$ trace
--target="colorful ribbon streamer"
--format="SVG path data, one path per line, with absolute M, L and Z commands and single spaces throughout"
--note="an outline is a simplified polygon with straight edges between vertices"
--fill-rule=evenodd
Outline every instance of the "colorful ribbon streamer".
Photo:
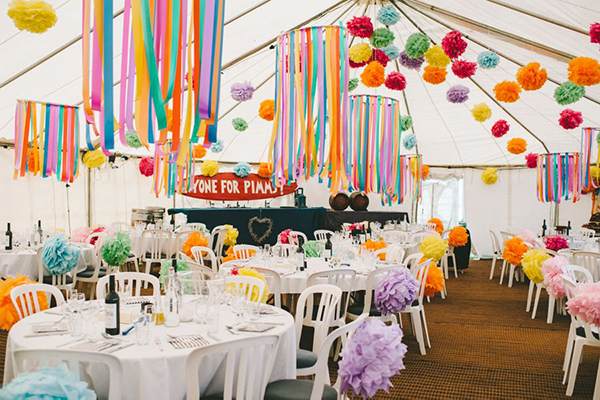
M 183 166 L 176 163 L 178 154 L 172 151 L 173 141 L 169 140 L 163 144 L 157 144 L 155 147 L 153 185 L 153 191 L 158 198 L 162 191 L 168 198 L 177 193 L 184 193 L 191 190 L 194 184 L 195 170 L 195 163 L 193 159 L 188 156 Z M 194 155 L 191 142 L 188 149 L 188 155 Z
M 583 186 L 583 178 L 582 155 L 579 153 L 550 153 L 548 154 L 539 154 L 537 166 L 537 190 L 538 200 L 542 202 L 551 202 L 560 203 L 562 199 L 577 202 L 581 197 Z
M 599 187 L 593 181 L 590 170 L 591 162 L 591 155 L 593 146 L 596 136 L 597 128 L 583 128 L 581 138 L 581 153 L 582 157 L 583 177 L 583 182 L 584 188 L 590 189 Z M 597 168 L 600 161 L 600 148 L 599 146 L 597 157 L 596 166 Z

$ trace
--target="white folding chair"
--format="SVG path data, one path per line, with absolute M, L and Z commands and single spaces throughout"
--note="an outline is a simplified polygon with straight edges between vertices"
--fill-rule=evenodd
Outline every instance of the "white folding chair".
M 183 225 L 182 226 L 180 230 L 188 230 L 204 232 L 208 232 L 208 230 L 205 224 L 203 223 L 187 223 Z
M 453 265 L 454 275 L 456 279 L 458 276 L 456 258 L 454 252 L 454 248 L 450 246 L 449 245 L 446 251 L 441 260 L 441 264 L 444 274 L 445 279 L 449 279 L 449 259 L 452 259 L 453 263 Z
M 187 240 L 193 233 L 197 233 L 197 231 L 191 230 L 187 230 L 183 231 L 180 231 L 176 234 L 174 239 L 172 242 L 172 247 L 171 251 L 172 253 L 176 253 L 182 249 L 184 244 Z
M 271 251 L 273 255 L 279 257 L 288 258 L 290 255 L 295 253 L 298 247 L 294 245 L 290 244 L 286 244 L 278 243 L 276 245 L 272 246 Z
M 409 242 L 415 244 L 419 244 L 423 239 L 431 234 L 432 233 L 426 232 L 419 232 L 421 233 L 416 233 L 410 236 Z
M 237 260 L 248 260 L 255 254 L 260 250 L 258 247 L 251 245 L 246 245 L 240 244 L 242 245 L 235 245 L 233 249 L 233 252 Z
M 233 275 L 226 278 L 226 285 L 233 285 L 234 289 L 241 288 L 242 292 L 245 293 L 246 297 L 248 301 L 252 301 L 252 294 L 254 293 L 254 289 L 258 290 L 258 294 L 257 301 L 260 302 L 263 296 L 265 289 L 265 282 L 260 279 L 256 277 L 250 276 L 237 275 Z
M 113 222 L 110 226 L 111 229 L 115 232 L 128 232 L 131 230 L 131 226 L 125 222 Z
M 266 268 L 254 267 L 255 270 L 260 273 L 264 276 L 269 288 L 270 293 L 273 295 L 273 303 L 275 307 L 280 308 L 282 303 L 281 294 L 281 276 L 278 272 L 271 269 Z
M 340 288 L 343 293 L 340 302 L 337 304 L 333 319 L 331 322 L 331 327 L 340 327 L 345 325 L 345 319 L 350 300 L 350 294 L 354 288 L 354 282 L 356 275 L 356 271 L 351 269 L 337 268 L 336 269 L 321 271 L 313 273 L 308 277 L 307 284 L 307 288 L 314 285 L 327 284 L 334 285 Z M 312 298 L 308 301 L 312 302 Z
M 387 247 L 387 249 L 385 261 L 389 263 L 396 263 L 400 264 L 403 262 L 405 253 L 405 248 L 398 245 L 391 245 Z
M 427 278 L 430 268 L 433 264 L 432 260 L 428 259 L 411 267 L 411 273 L 419 284 L 418 299 L 417 305 L 412 305 L 403 311 L 402 312 L 410 315 L 411 319 L 411 324 L 417 340 L 419 344 L 420 351 L 422 355 L 426 355 L 425 342 L 425 338 L 427 342 L 427 347 L 431 348 L 431 346 L 425 315 L 423 301 Z M 424 329 L 425 335 L 422 334 Z
M 414 253 L 407 256 L 404 261 L 404 265 L 411 270 L 413 266 L 418 264 L 423 257 L 424 257 L 423 253 Z
M 329 235 L 329 237 L 333 236 L 333 231 L 323 229 L 319 229 L 314 231 L 314 236 L 316 241 L 322 242 L 326 242 Z
M 150 274 L 152 264 L 156 263 L 160 264 L 165 260 L 172 257 L 171 243 L 173 238 L 173 232 L 166 230 L 153 229 L 142 231 L 142 237 L 141 235 L 142 245 L 142 251 L 141 258 L 145 266 L 145 273 Z
M 204 280 L 210 280 L 215 278 L 216 274 L 212 269 L 204 265 L 193 262 L 189 262 L 188 265 L 190 271 L 194 273 L 193 278 L 200 278 Z M 184 276 L 185 272 L 180 275 Z
M 384 231 L 383 236 L 385 242 L 394 244 L 395 243 L 405 243 L 409 241 L 409 234 L 406 232 L 399 230 L 386 230 L 388 231 Z
M 62 305 L 65 300 L 61 291 L 54 286 L 41 283 L 37 283 L 33 284 L 21 285 L 13 288 L 10 293 L 12 302 L 16 309 L 20 320 L 30 315 L 41 311 L 38 295 L 39 292 L 44 292 L 46 296 L 48 305 L 52 304 L 50 299 L 54 296 L 57 307 Z
M 527 303 L 526 308 L 526 312 L 530 312 L 532 296 L 534 298 L 533 309 L 531 318 L 535 319 L 540 298 L 542 289 L 545 289 L 545 285 L 543 283 L 538 283 L 536 284 L 530 281 L 528 292 Z M 552 323 L 553 316 L 555 304 L 556 299 L 548 293 L 549 299 L 547 323 Z M 552 250 L 546 249 L 542 250 L 550 256 L 550 257 L 554 257 L 558 255 L 558 253 Z M 535 298 L 533 295 L 534 288 L 536 289 L 535 294 Z
M 297 238 L 302 237 L 303 239 L 303 243 L 305 243 L 308 241 L 307 237 L 303 232 L 297 231 L 290 231 L 288 236 L 289 244 L 295 245 L 297 248 L 299 244 L 299 239 Z
M 595 232 L 593 229 L 585 228 L 578 228 L 574 230 L 574 233 L 576 233 L 580 235 L 585 238 L 594 238 L 595 236 Z
M 223 250 L 225 238 L 226 238 L 228 229 L 222 225 L 216 227 L 211 231 L 211 235 L 209 241 L 209 246 L 215 254 L 217 258 L 217 262 L 220 266 L 223 256 Z
M 396 315 L 383 316 L 376 308 L 373 303 L 374 292 L 381 281 L 385 279 L 390 273 L 404 267 L 405 266 L 392 266 L 375 269 L 367 275 L 365 295 L 363 304 L 361 305 L 359 300 L 356 304 L 349 306 L 347 314 L 347 319 L 354 320 L 363 314 L 382 319 L 385 322 L 391 321 L 397 324 L 398 322 Z
M 142 287 L 146 288 L 149 283 L 152 288 L 152 296 L 158 298 L 160 295 L 160 283 L 157 277 L 149 274 L 136 272 L 118 272 L 114 274 L 116 283 L 116 287 L 120 287 L 122 285 L 129 284 L 132 289 L 132 296 L 140 296 Z M 108 290 L 109 281 L 110 275 L 107 275 L 99 279 L 96 288 L 96 299 L 104 299 Z
M 218 273 L 218 268 L 217 257 L 214 252 L 210 248 L 202 246 L 195 246 L 191 248 L 191 252 L 194 258 L 195 263 L 203 265 L 206 265 L 206 261 L 210 261 L 210 267 L 214 273 Z
M 510 232 L 506 231 L 500 231 L 500 234 L 502 238 L 502 241 L 503 243 L 507 241 L 512 238 L 516 237 L 516 235 Z
M 77 265 L 73 271 L 61 274 L 44 276 L 45 271 L 49 269 L 44 265 L 42 257 L 43 251 L 43 247 L 40 247 L 37 251 L 36 259 L 38 267 L 38 283 L 44 283 L 49 284 L 58 288 L 62 290 L 69 290 L 75 287 L 77 279 L 77 275 L 76 273 Z
M 588 270 L 592 275 L 595 281 L 600 280 L 600 253 L 594 252 L 581 251 L 573 252 L 573 258 L 574 264 L 582 266 Z
M 104 232 L 100 232 L 89 235 L 86 239 L 86 243 L 91 245 L 91 243 L 95 238 L 94 249 L 94 262 L 93 269 L 87 269 L 78 273 L 77 274 L 77 279 L 81 282 L 93 285 L 97 285 L 99 278 L 107 274 L 107 268 L 103 264 L 101 250 L 104 240 L 108 235 Z M 93 287 L 91 292 L 93 297 L 95 294 L 95 287 Z

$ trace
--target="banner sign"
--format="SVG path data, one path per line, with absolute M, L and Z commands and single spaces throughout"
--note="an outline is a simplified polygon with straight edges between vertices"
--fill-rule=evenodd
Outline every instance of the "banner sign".
M 283 185 L 278 188 L 274 186 L 271 180 L 262 178 L 256 174 L 250 174 L 244 178 L 237 177 L 234 173 L 219 173 L 212 177 L 208 177 L 201 175 L 196 175 L 191 188 L 182 195 L 200 199 L 219 201 L 238 201 L 268 199 L 287 195 L 295 192 L 297 188 L 297 184 Z

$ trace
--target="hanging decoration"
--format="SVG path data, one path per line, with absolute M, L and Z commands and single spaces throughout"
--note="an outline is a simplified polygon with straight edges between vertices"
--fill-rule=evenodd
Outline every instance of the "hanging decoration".
M 373 32 L 370 38 L 370 42 L 373 47 L 378 49 L 383 48 L 392 44 L 396 36 L 387 28 L 376 28 Z
M 574 103 L 578 101 L 585 96 L 586 91 L 584 86 L 577 85 L 570 81 L 566 81 L 555 89 L 554 93 L 554 97 L 556 101 L 559 105 L 566 105 Z
M 492 51 L 483 51 L 478 55 L 477 62 L 481 68 L 486 69 L 492 69 L 498 66 L 500 61 L 498 54 Z
M 259 168 L 257 173 L 259 177 L 266 179 L 270 178 L 272 174 L 272 168 L 269 163 L 260 163 Z
M 583 128 L 581 136 L 581 150 L 583 173 L 582 180 L 583 178 L 583 187 L 586 188 L 593 189 L 597 188 L 597 186 L 593 179 L 590 169 L 590 165 L 592 164 L 592 150 L 595 133 L 597 131 L 600 136 L 600 130 L 593 128 Z M 598 166 L 598 162 L 600 162 L 600 160 L 597 156 L 596 166 Z M 596 192 L 594 189 L 594 201 L 596 197 Z M 599 150 L 600 153 L 600 147 Z
M 536 62 L 532 62 L 518 69 L 516 77 L 519 84 L 523 90 L 528 91 L 532 91 L 540 89 L 547 81 L 547 72 L 545 68 L 540 68 L 540 64 Z
M 406 78 L 399 72 L 394 71 L 394 72 L 389 73 L 385 80 L 385 85 L 388 89 L 392 90 L 401 91 L 406 88 Z
M 400 12 L 392 5 L 387 5 L 380 8 L 377 15 L 377 20 L 383 24 L 387 26 L 391 26 L 396 24 L 400 19 Z
M 365 86 L 373 88 L 378 87 L 384 84 L 385 80 L 385 72 L 384 68 L 381 64 L 376 61 L 371 61 L 366 67 L 360 75 L 361 81 Z
M 100 150 L 89 151 L 85 152 L 82 158 L 84 165 L 91 169 L 97 169 L 101 167 L 106 162 L 107 158 L 105 154 Z
M 142 175 L 146 177 L 152 176 L 154 172 L 154 159 L 151 157 L 147 157 L 147 156 L 141 158 L 139 166 L 139 170 Z
M 273 121 L 274 117 L 275 109 L 275 104 L 273 100 L 265 100 L 260 103 L 259 112 L 259 117 L 267 121 Z
M 562 128 L 568 130 L 574 129 L 580 126 L 583 122 L 582 113 L 571 109 L 564 109 L 560 114 L 559 123 Z
M 216 142 L 211 144 L 210 149 L 211 152 L 216 154 L 222 152 L 224 149 L 224 145 L 222 140 L 217 140 Z
M 247 101 L 252 99 L 255 89 L 250 82 L 243 82 L 241 83 L 236 83 L 232 85 L 230 90 L 231 96 L 235 101 L 242 102 Z
M 423 78 L 428 83 L 435 85 L 439 84 L 445 81 L 447 73 L 446 69 L 442 68 L 435 67 L 430 65 L 426 65 L 424 69 Z
M 499 138 L 503 136 L 509 131 L 510 127 L 510 126 L 507 122 L 507 121 L 501 119 L 501 120 L 496 121 L 492 127 L 491 131 L 492 135 L 496 138 Z
M 416 147 L 417 141 L 416 137 L 415 135 L 411 133 L 404 136 L 403 143 L 405 149 L 410 151 L 411 150 Z
M 521 87 L 516 82 L 510 81 L 504 81 L 495 85 L 494 88 L 495 97 L 498 101 L 510 103 L 516 102 L 520 97 Z
M 412 128 L 413 124 L 413 121 L 412 116 L 408 115 L 402 115 L 401 118 L 401 128 L 403 132 L 408 130 Z
M 65 182 L 72 182 L 78 176 L 79 132 L 79 115 L 77 107 L 44 103 L 38 103 L 30 101 L 18 100 L 16 108 L 14 144 L 15 151 L 14 178 L 23 177 L 27 173 L 44 177 L 56 175 L 58 180 Z
M 241 132 L 245 131 L 248 127 L 248 123 L 242 118 L 235 118 L 232 120 L 232 124 L 234 128 L 236 131 Z
M 471 111 L 472 115 L 476 121 L 480 122 L 484 122 L 490 118 L 491 118 L 492 112 L 490 108 L 484 103 L 480 103 L 476 105 L 475 105 Z
M 419 70 L 425 60 L 424 56 L 421 56 L 416 58 L 412 58 L 404 51 L 402 51 L 399 56 L 399 61 L 400 65 L 408 69 L 415 70 Z
M 450 64 L 451 60 L 442 49 L 440 45 L 435 45 L 430 48 L 424 55 L 426 62 L 430 65 L 441 68 L 446 68 Z
M 600 23 L 594 23 L 590 25 L 589 35 L 591 44 L 592 43 L 600 43 Z
M 143 145 L 139 139 L 137 132 L 128 130 L 125 134 L 125 141 L 127 146 L 131 148 L 137 149 L 143 147 Z
M 507 143 L 507 150 L 511 153 L 516 155 L 521 154 L 525 152 L 527 147 L 527 143 L 524 139 L 520 138 L 512 138 L 514 139 L 510 139 Z
M 462 85 L 454 85 L 449 88 L 446 94 L 447 101 L 451 103 L 458 104 L 466 102 L 469 98 L 470 89 Z
M 459 78 L 464 79 L 469 78 L 475 74 L 477 67 L 477 63 L 458 59 L 452 63 L 451 69 L 454 74 Z
M 175 144 L 170 140 L 163 144 L 157 144 L 155 147 L 153 180 L 153 191 L 157 197 L 162 193 L 168 197 L 170 197 L 176 193 L 182 194 L 191 190 L 194 185 L 195 167 L 194 156 L 196 151 L 191 142 L 187 143 L 188 148 L 183 165 L 177 163 L 178 158 L 182 153 L 177 154 L 174 150 Z
M 193 158 L 198 159 L 200 159 L 206 156 L 207 152 L 207 149 L 201 144 L 196 144 L 193 149 Z
M 464 53 L 467 47 L 467 42 L 462 38 L 462 34 L 455 30 L 447 33 L 441 41 L 441 45 L 444 51 L 451 59 L 455 59 Z
M 353 78 L 349 80 L 348 87 L 348 91 L 351 92 L 357 88 L 358 87 L 359 79 L 357 78 Z
M 238 162 L 234 167 L 234 174 L 239 177 L 241 178 L 245 178 L 246 177 L 250 174 L 251 170 L 251 166 L 246 162 Z
M 551 153 L 547 154 L 539 154 L 537 164 L 537 192 L 538 200 L 542 202 L 552 202 L 559 203 L 563 200 L 572 200 L 576 202 L 580 199 L 583 186 L 583 173 L 582 158 L 580 153 Z
M 349 56 L 350 60 L 356 63 L 365 63 L 371 60 L 373 52 L 371 47 L 366 43 L 359 43 L 354 45 L 349 48 Z
M 390 60 L 394 60 L 399 58 L 401 53 L 399 48 L 392 44 L 381 49 L 388 57 Z
M 594 85 L 600 83 L 600 66 L 597 60 L 587 57 L 576 57 L 571 60 L 568 65 L 568 79 L 577 85 L 588 86 Z
M 371 19 L 367 16 L 360 17 L 355 17 L 346 24 L 349 34 L 360 38 L 370 38 L 374 30 L 373 25 Z
M 378 49 L 374 49 L 373 52 L 373 58 L 385 68 L 390 60 L 389 58 L 382 50 Z
M 420 33 L 412 33 L 408 38 L 406 42 L 405 48 L 405 52 L 407 56 L 413 59 L 418 59 L 424 56 L 424 55 L 429 48 L 431 44 L 429 37 L 424 34 Z
M 7 14 L 13 21 L 14 25 L 21 31 L 25 30 L 34 33 L 40 34 L 45 32 L 56 24 L 57 20 L 56 13 L 52 5 L 45 1 L 41 0 L 12 0 L 9 4 Z
M 537 166 L 538 154 L 536 153 L 530 153 L 525 156 L 526 162 L 526 166 L 531 169 L 536 168 Z
M 211 160 L 206 160 L 202 163 L 201 167 L 201 171 L 204 176 L 208 177 L 212 177 L 216 175 L 218 173 L 219 169 L 219 165 L 217 161 Z
M 491 185 L 495 184 L 498 179 L 497 170 L 498 172 L 497 168 L 488 167 L 482 172 L 481 179 L 486 185 Z

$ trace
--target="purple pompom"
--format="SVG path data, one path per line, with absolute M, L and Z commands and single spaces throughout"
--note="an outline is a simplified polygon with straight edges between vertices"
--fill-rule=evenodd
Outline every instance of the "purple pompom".
M 251 100 L 253 96 L 255 90 L 251 83 L 247 82 L 243 82 L 241 83 L 236 83 L 231 86 L 231 95 L 234 100 L 241 102 Z
M 468 100 L 469 96 L 468 96 L 470 91 L 469 88 L 462 85 L 456 85 L 449 88 L 447 92 L 447 100 L 451 103 L 463 103 Z
M 411 58 L 407 55 L 405 51 L 400 52 L 399 60 L 400 64 L 408 69 L 419 70 L 424 61 L 424 56 L 423 56 L 419 58 Z
M 412 304 L 417 297 L 419 286 L 417 281 L 407 268 L 402 268 L 388 274 L 388 276 L 379 283 L 375 291 L 374 302 L 376 309 L 383 315 L 387 315 L 399 313 L 403 311 Z

